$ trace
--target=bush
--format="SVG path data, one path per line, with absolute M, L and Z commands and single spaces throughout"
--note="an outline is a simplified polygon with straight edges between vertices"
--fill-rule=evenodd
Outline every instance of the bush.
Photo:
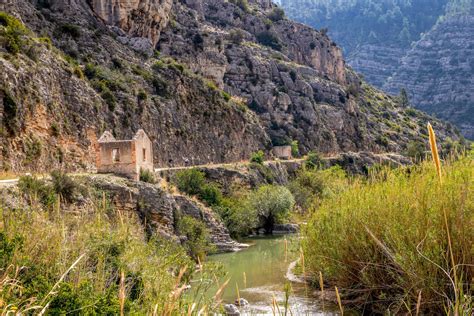
M 323 161 L 321 157 L 318 153 L 312 151 L 310 152 L 309 152 L 306 158 L 305 165 L 306 168 L 311 169 L 319 168 L 322 165 Z
M 299 148 L 298 141 L 294 140 L 295 141 L 291 141 L 290 146 L 291 144 L 291 152 L 293 157 L 299 157 Z
M 202 189 L 206 183 L 205 176 L 203 172 L 197 169 L 193 168 L 194 169 L 187 169 L 177 172 L 174 181 L 176 184 L 178 189 L 183 192 L 192 195 L 197 195 L 201 193 Z
M 273 33 L 269 31 L 265 31 L 260 33 L 256 36 L 258 42 L 263 45 L 266 46 L 270 47 L 275 50 L 280 51 L 281 51 L 282 47 L 282 45 L 278 37 Z
M 330 197 L 343 191 L 347 184 L 346 175 L 340 166 L 335 166 L 325 170 L 307 169 L 303 169 L 299 171 L 294 179 L 290 183 L 288 187 L 295 198 L 296 205 L 300 207 L 303 212 L 307 211 L 311 208 L 316 208 L 322 199 Z
M 416 162 L 419 162 L 425 158 L 425 156 L 426 148 L 424 143 L 419 141 L 412 141 L 407 145 L 406 154 L 407 156 L 411 158 Z
M 52 171 L 51 174 L 52 183 L 55 193 L 59 195 L 64 201 L 70 202 L 74 200 L 74 197 L 77 187 L 76 183 L 65 173 L 60 171 Z
M 147 100 L 148 96 L 146 92 L 142 89 L 140 89 L 137 94 L 137 96 L 138 100 L 142 101 Z
M 45 183 L 45 181 L 32 176 L 23 176 L 19 178 L 18 184 L 18 188 L 29 201 L 35 201 L 37 200 L 47 207 L 52 207 L 56 203 L 57 199 L 56 195 L 53 188 Z
M 219 215 L 228 229 L 230 234 L 234 238 L 239 238 L 249 236 L 257 227 L 259 222 L 256 210 L 252 207 L 250 205 L 248 201 L 247 194 L 240 196 L 235 196 L 223 198 L 219 206 L 213 208 Z
M 474 242 L 474 196 L 471 191 L 474 178 L 474 167 L 472 157 L 465 157 L 458 161 L 444 164 L 441 184 L 431 161 L 415 167 L 407 167 L 394 170 L 387 169 L 383 177 L 348 181 L 348 189 L 323 202 L 318 211 L 314 213 L 304 233 L 303 246 L 307 275 L 311 275 L 316 284 L 320 270 L 328 286 L 336 286 L 341 290 L 342 300 L 358 302 L 355 307 L 368 313 L 381 313 L 396 314 L 419 309 L 421 314 L 433 315 L 440 314 L 469 314 L 469 300 L 472 296 L 472 280 L 474 276 L 472 246 Z M 421 302 L 416 303 L 421 292 Z M 453 279 L 457 280 L 453 288 Z
M 42 144 L 40 140 L 33 136 L 31 137 L 33 138 L 25 140 L 25 143 L 26 163 L 30 164 L 31 163 L 36 163 L 39 158 L 41 157 L 42 151 Z
M 207 228 L 204 223 L 192 217 L 188 216 L 183 216 L 178 219 L 178 223 L 177 227 L 179 234 L 186 237 L 186 241 L 184 242 L 184 246 L 190 256 L 197 261 L 203 262 L 206 254 L 213 250 L 212 244 L 210 243 L 209 232 Z
M 208 206 L 213 206 L 218 205 L 221 203 L 222 199 L 222 193 L 219 187 L 215 184 L 204 184 L 200 191 L 198 195 L 200 199 L 201 200 L 205 202 Z
M 224 99 L 226 102 L 230 101 L 231 97 L 232 96 L 228 93 L 224 91 L 221 91 L 221 95 Z
M 0 26 L 4 26 L 0 30 L 0 35 L 1 39 L 6 50 L 10 53 L 15 55 L 21 52 L 25 44 L 25 40 L 22 38 L 29 33 L 26 27 L 17 19 L 3 12 L 0 12 Z
M 17 131 L 18 125 L 17 112 L 18 114 L 18 106 L 15 100 L 12 95 L 8 92 L 0 89 L 0 95 L 3 95 L 3 104 L 4 108 L 3 121 L 5 125 L 6 129 L 10 135 L 15 135 Z
M 250 162 L 253 163 L 259 164 L 263 164 L 264 160 L 264 156 L 265 156 L 263 151 L 261 150 L 258 151 L 253 153 L 250 158 Z
M 232 0 L 229 2 L 231 2 L 236 5 L 245 12 L 249 13 L 248 12 L 250 11 L 248 1 L 246 0 Z
M 62 32 L 60 33 L 68 35 L 76 39 L 78 39 L 81 35 L 81 31 L 79 27 L 79 26 L 72 24 L 66 23 L 59 26 L 59 32 Z
M 153 172 L 147 169 L 142 169 L 141 167 L 139 175 L 139 179 L 140 181 L 153 184 L 156 183 L 156 180 Z
M 274 224 L 283 222 L 287 217 L 290 211 L 294 207 L 295 201 L 291 192 L 286 188 L 282 186 L 266 185 L 260 187 L 249 195 L 248 199 L 249 207 L 255 210 L 259 218 L 259 226 L 264 228 L 267 233 L 272 233 Z
M 116 105 L 116 99 L 113 93 L 107 88 L 105 88 L 101 94 L 102 99 L 105 101 L 108 106 L 109 109 L 112 113 L 115 109 Z
M 274 22 L 280 21 L 280 20 L 284 19 L 285 15 L 285 13 L 283 9 L 279 7 L 276 7 L 269 13 L 268 18 Z
M 231 30 L 229 34 L 229 40 L 233 43 L 239 45 L 242 43 L 244 36 L 243 32 L 239 29 L 235 29 L 237 30 Z

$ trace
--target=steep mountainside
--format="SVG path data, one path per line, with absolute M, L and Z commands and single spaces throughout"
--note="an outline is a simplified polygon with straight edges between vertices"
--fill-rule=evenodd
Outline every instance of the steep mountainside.
M 451 121 L 457 125 L 466 137 L 474 140 L 474 15 L 461 15 L 455 14 L 442 20 L 408 51 L 397 71 L 386 82 L 384 89 L 395 94 L 402 88 L 406 89 L 413 104 L 424 111 L 435 114 L 439 117 Z
M 473 70 L 472 65 L 472 52 L 473 4 L 472 0 L 442 0 L 430 1 L 422 0 L 408 1 L 386 0 L 382 1 L 364 0 L 343 1 L 329 0 L 282 0 L 281 3 L 290 17 L 318 28 L 328 28 L 331 36 L 343 47 L 348 63 L 371 83 L 391 93 L 398 94 L 402 88 L 407 90 L 413 105 L 423 110 L 455 123 L 466 137 L 474 139 L 473 122 L 474 97 L 472 93 Z
M 281 0 L 281 4 L 287 13 L 289 17 L 319 29 L 327 28 L 329 34 L 343 49 L 348 62 L 355 70 L 363 74 L 369 83 L 382 87 L 385 82 L 398 67 L 401 59 L 410 48 L 411 42 L 417 41 L 422 33 L 429 31 L 443 13 L 448 0 L 419 0 L 411 1 L 389 0 L 351 0 L 347 1 L 333 0 Z
M 312 150 L 328 153 L 345 151 L 402 152 L 408 143 L 426 137 L 425 127 L 428 120 L 432 121 L 442 140 L 446 135 L 456 139 L 453 131 L 423 113 L 400 107 L 396 98 L 390 97 L 365 84 L 350 70 L 346 69 L 341 51 L 325 34 L 286 19 L 270 1 L 205 1 L 137 0 L 133 1 L 87 0 L 35 1 L 19 0 L 6 5 L 4 9 L 22 22 L 4 14 L 0 15 L 0 68 L 1 161 L 3 169 L 24 170 L 42 170 L 60 166 L 72 169 L 93 167 L 95 159 L 93 149 L 97 138 L 103 130 L 111 130 L 118 138 L 129 137 L 139 128 L 145 128 L 154 144 L 155 161 L 159 165 L 180 165 L 186 160 L 193 164 L 247 159 L 252 151 L 298 140 L 302 154 Z

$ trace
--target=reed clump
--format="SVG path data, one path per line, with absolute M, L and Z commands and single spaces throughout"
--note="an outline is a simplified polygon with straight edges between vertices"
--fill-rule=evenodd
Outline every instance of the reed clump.
M 419 165 L 394 169 L 386 168 L 370 175 L 369 179 L 348 179 L 346 191 L 323 201 L 314 212 L 306 230 L 303 243 L 306 273 L 318 284 L 320 272 L 324 275 L 325 282 L 338 287 L 342 304 L 363 309 L 367 312 L 413 314 L 450 314 L 454 315 L 473 314 L 473 305 L 474 251 L 474 155 L 472 151 L 455 160 L 441 163 L 434 153 L 435 161 L 425 161 Z

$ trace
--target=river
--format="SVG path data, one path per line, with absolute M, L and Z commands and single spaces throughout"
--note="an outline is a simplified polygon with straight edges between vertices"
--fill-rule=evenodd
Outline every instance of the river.
M 238 252 L 213 255 L 208 257 L 208 261 L 216 261 L 221 263 L 228 274 L 225 278 L 230 280 L 222 296 L 223 303 L 233 303 L 237 298 L 237 285 L 241 297 L 249 302 L 248 306 L 240 308 L 241 314 L 273 314 L 272 301 L 276 298 L 281 315 L 285 315 L 285 284 L 291 284 L 291 293 L 289 297 L 287 315 L 336 315 L 334 306 L 326 306 L 313 295 L 313 291 L 301 283 L 289 282 L 286 277 L 289 264 L 297 258 L 294 250 L 291 256 L 290 249 L 297 250 L 299 241 L 297 236 L 274 236 L 272 237 L 262 237 L 248 238 L 242 242 L 252 245 L 248 248 Z M 288 245 L 287 259 L 285 262 L 285 238 Z

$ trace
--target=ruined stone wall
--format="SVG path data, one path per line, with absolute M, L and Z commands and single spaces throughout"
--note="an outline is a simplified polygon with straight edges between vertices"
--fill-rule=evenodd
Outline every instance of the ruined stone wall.
M 113 141 L 101 143 L 99 145 L 100 154 L 99 156 L 97 169 L 99 173 L 112 173 L 126 176 L 136 180 L 138 180 L 138 175 L 137 171 L 135 141 L 126 140 L 124 141 Z M 119 160 L 114 162 L 113 154 L 113 150 L 118 150 L 119 156 Z
M 153 171 L 154 167 L 153 162 L 153 154 L 152 143 L 145 134 L 143 137 L 140 137 L 134 140 L 136 153 L 136 171 L 138 175 L 141 169 Z
M 273 155 L 278 158 L 287 159 L 291 159 L 292 156 L 291 151 L 291 146 L 277 146 L 272 149 L 272 151 Z

